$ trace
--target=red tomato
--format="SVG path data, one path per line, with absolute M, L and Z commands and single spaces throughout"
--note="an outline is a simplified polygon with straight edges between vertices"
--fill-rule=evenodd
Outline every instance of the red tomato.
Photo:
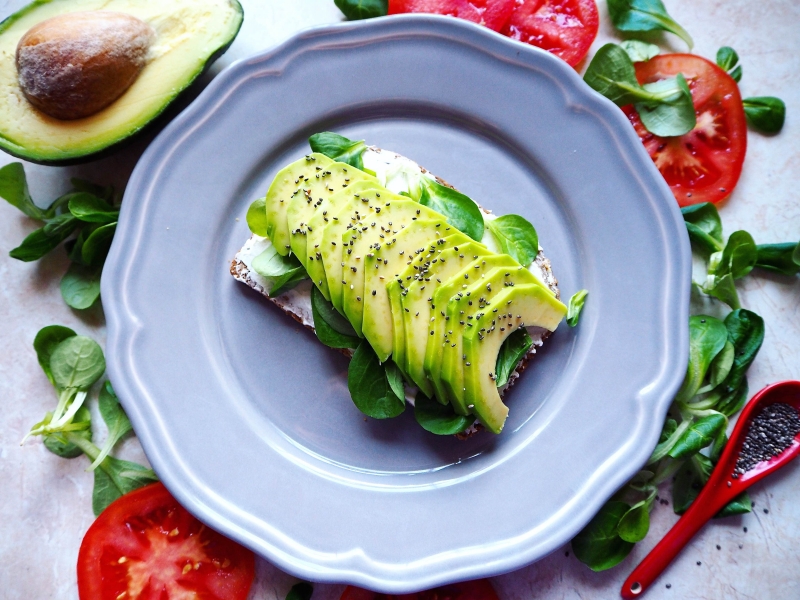
M 457 17 L 483 25 L 495 31 L 500 31 L 508 20 L 515 6 L 515 0 L 389 0 L 388 14 L 413 13 L 431 13 Z
M 657 56 L 648 61 L 636 64 L 636 74 L 640 84 L 650 83 L 682 73 L 688 82 L 692 95 L 697 121 L 695 128 L 684 136 L 661 138 L 645 130 L 633 106 L 623 108 L 656 165 L 670 187 L 680 206 L 706 202 L 718 203 L 727 198 L 739 180 L 746 151 L 746 122 L 738 85 L 728 74 L 708 60 L 692 54 L 670 54 Z
M 191 598 L 207 600 L 244 600 L 249 592 L 254 576 L 254 556 L 251 551 L 207 528 L 180 506 L 161 483 L 156 483 L 136 490 L 116 500 L 96 519 L 87 532 L 80 547 L 77 569 L 80 600 L 181 600 Z
M 498 600 L 498 597 L 487 578 L 471 581 L 452 584 L 417 593 L 400 595 L 389 595 L 373 592 L 349 585 L 343 593 L 340 600 Z
M 546 50 L 558 56 L 574 67 L 585 57 L 598 32 L 599 18 L 595 0 L 516 0 L 516 7 L 502 33 L 512 38 Z

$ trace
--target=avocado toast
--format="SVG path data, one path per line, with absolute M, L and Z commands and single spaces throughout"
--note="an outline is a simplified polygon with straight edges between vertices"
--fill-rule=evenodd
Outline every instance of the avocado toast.
M 402 412 L 405 399 L 413 403 L 418 389 L 426 406 L 448 416 L 451 427 L 430 426 L 414 409 L 419 423 L 431 432 L 467 435 L 482 427 L 499 434 L 509 411 L 500 397 L 517 379 L 538 347 L 566 314 L 550 264 L 538 245 L 538 236 L 531 224 L 514 214 L 498 218 L 407 158 L 328 133 L 311 136 L 313 151 L 280 171 L 265 198 L 254 202 L 247 216 L 253 234 L 231 263 L 231 275 L 268 298 L 302 324 L 316 331 L 320 340 L 349 354 L 357 347 L 348 382 L 354 402 L 365 413 L 382 419 Z M 364 408 L 363 390 L 354 389 L 353 364 L 362 376 L 365 356 L 371 356 L 370 370 L 383 369 L 388 396 L 397 396 L 392 410 Z M 319 327 L 340 332 L 332 337 L 315 327 L 315 318 L 327 321 Z

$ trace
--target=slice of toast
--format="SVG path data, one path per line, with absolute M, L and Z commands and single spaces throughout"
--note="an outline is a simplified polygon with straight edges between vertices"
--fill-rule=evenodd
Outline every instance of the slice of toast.
M 314 327 L 311 306 L 311 292 L 312 284 L 310 280 L 305 280 L 292 289 L 274 297 L 270 296 L 270 286 L 268 281 L 251 268 L 252 261 L 268 247 L 271 242 L 266 238 L 253 234 L 236 254 L 230 265 L 230 272 L 233 277 L 261 294 L 299 323 L 313 331 Z M 550 332 L 544 328 L 532 327 L 527 329 L 533 341 L 531 349 L 519 362 L 511 373 L 508 382 L 498 390 L 501 397 L 514 385 L 531 360 Z M 538 276 L 556 296 L 560 298 L 558 282 L 552 271 L 550 262 L 540 247 L 534 262 Z M 398 158 L 411 163 L 407 158 L 371 146 L 368 150 L 392 158 Z M 481 425 L 477 421 L 472 427 L 456 437 L 464 438 L 468 437 L 481 429 Z M 406 398 L 412 405 L 416 394 L 416 388 L 406 385 Z M 354 351 L 342 348 L 341 352 L 349 357 Z M 437 177 L 438 182 L 454 189 L 452 185 Z M 481 207 L 486 217 L 491 217 L 491 212 Z M 428 173 L 425 169 L 411 162 L 423 173 Z

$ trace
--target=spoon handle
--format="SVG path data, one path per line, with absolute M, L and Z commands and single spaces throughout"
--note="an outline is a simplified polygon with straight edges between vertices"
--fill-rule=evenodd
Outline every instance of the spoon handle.
M 667 567 L 675 557 L 701 528 L 729 501 L 728 494 L 720 494 L 718 490 L 713 490 L 715 481 L 711 479 L 681 518 L 666 535 L 634 570 L 622 586 L 621 595 L 625 600 L 631 600 L 641 595 Z

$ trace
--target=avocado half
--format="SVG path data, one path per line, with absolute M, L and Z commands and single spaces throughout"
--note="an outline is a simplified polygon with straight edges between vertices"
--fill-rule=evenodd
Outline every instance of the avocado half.
M 0 148 L 15 156 L 36 163 L 54 165 L 72 164 L 85 161 L 131 138 L 159 115 L 230 46 L 240 29 L 243 18 L 243 10 L 238 0 L 67 0 L 36 0 L 0 23 L 0 85 L 4 91 L 0 98 Z M 71 12 L 93 10 L 117 11 L 130 14 L 150 24 L 156 33 L 147 64 L 134 82 L 120 98 L 96 114 L 77 120 L 61 120 L 53 118 L 36 109 L 25 97 L 18 83 L 15 55 L 18 42 L 31 27 L 49 18 Z

